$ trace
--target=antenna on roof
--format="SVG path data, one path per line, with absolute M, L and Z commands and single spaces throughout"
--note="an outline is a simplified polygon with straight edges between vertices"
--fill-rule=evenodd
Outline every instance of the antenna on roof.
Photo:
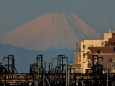
M 113 29 L 112 24 L 112 15 L 111 17 L 111 22 L 109 30 L 109 33 L 113 32 L 112 31 L 112 27 Z
M 99 40 L 99 38 L 97 34 L 96 35 L 97 40 Z
M 78 51 L 78 43 L 76 43 L 76 51 Z
M 111 33 L 112 31 L 113 25 L 112 27 L 113 20 L 112 19 L 112 15 L 111 17 L 111 24 L 109 32 Z
M 111 17 L 111 32 L 112 30 L 112 15 Z

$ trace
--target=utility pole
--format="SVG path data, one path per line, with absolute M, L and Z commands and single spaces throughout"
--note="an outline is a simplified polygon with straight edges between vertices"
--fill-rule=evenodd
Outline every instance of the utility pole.
M 66 86 L 68 86 L 68 58 L 66 58 Z
M 107 63 L 107 86 L 108 86 L 108 61 Z

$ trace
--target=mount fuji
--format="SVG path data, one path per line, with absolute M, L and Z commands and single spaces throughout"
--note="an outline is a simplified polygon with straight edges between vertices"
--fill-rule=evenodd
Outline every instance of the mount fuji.
M 88 39 L 92 39 L 96 38 L 96 34 L 98 34 L 94 29 L 87 24 L 80 18 L 78 16 L 71 13 L 67 14 L 55 13 L 46 13 L 48 14 L 44 14 L 32 21 L 13 30 L 14 31 L 9 32 L 2 37 L 1 36 L 0 42 L 3 44 L 10 44 L 10 45 L 25 49 L 39 51 L 37 50 L 43 51 L 51 49 L 71 49 L 71 50 L 75 49 L 76 45 L 77 42 L 78 44 L 81 40 Z

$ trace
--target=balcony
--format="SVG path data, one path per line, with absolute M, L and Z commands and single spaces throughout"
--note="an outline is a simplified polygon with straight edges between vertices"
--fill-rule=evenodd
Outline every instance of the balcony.
M 75 68 L 80 68 L 81 66 L 81 64 L 72 64 L 72 67 Z

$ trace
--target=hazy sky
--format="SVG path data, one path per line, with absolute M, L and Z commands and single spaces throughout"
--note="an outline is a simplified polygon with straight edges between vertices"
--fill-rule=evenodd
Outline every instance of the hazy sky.
M 114 31 L 115 25 L 115 0 L 0 0 L 0 36 L 1 36 L 7 32 L 16 28 L 36 18 L 45 13 L 73 13 L 77 15 L 85 21 L 90 25 L 94 27 L 96 29 L 101 31 L 102 32 L 106 32 L 111 26 L 111 18 L 112 20 L 112 27 Z

